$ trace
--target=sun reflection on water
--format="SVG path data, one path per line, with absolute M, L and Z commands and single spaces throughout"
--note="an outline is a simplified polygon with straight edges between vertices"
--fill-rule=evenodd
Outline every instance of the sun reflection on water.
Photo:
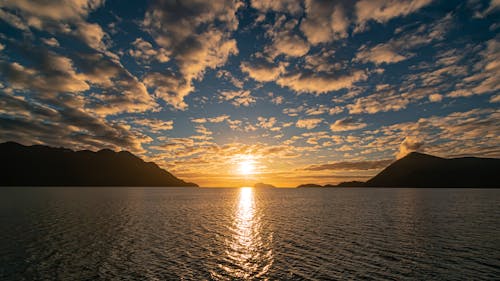
M 273 237 L 269 236 L 263 240 L 261 220 L 255 201 L 254 189 L 250 187 L 240 188 L 238 200 L 233 219 L 232 233 L 230 238 L 226 243 L 226 263 L 218 265 L 224 271 L 223 278 L 216 279 L 234 280 L 234 278 L 247 280 L 258 279 L 267 279 L 263 277 L 273 263 L 273 254 L 270 243 Z

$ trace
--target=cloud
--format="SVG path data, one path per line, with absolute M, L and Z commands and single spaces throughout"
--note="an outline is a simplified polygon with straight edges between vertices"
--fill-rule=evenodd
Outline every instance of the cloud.
M 358 28 L 363 29 L 368 21 L 373 20 L 380 23 L 385 23 L 394 18 L 408 15 L 431 3 L 432 0 L 367 0 L 362 0 L 355 3 L 356 15 L 356 21 L 358 25 Z
M 174 108 L 184 110 L 187 108 L 187 104 L 184 101 L 184 97 L 188 95 L 193 89 L 193 86 L 187 81 L 180 77 L 176 73 L 166 71 L 162 73 L 158 72 L 152 72 L 148 73 L 142 78 L 144 83 L 147 87 L 155 89 L 154 92 L 157 97 L 161 98 L 169 104 L 173 106 Z
M 41 47 L 36 48 L 23 46 L 17 46 L 17 51 L 27 54 L 26 59 L 22 61 L 31 66 L 29 68 L 16 62 L 0 62 L 0 71 L 8 84 L 11 90 L 27 92 L 31 96 L 41 99 L 52 99 L 79 100 L 79 105 L 87 110 L 91 109 L 96 113 L 102 115 L 116 114 L 122 112 L 143 112 L 153 108 L 157 105 L 148 92 L 145 86 L 117 62 L 99 53 L 87 54 L 73 54 L 73 59 L 58 54 Z M 93 92 L 85 95 L 92 87 Z
M 433 94 L 429 95 L 429 101 L 434 102 L 441 102 L 443 98 L 443 96 L 439 94 Z
M 260 82 L 264 82 L 275 81 L 285 70 L 285 65 L 280 63 L 276 65 L 267 61 L 261 60 L 261 61 L 249 63 L 250 62 L 242 62 L 240 66 L 242 72 L 246 73 L 253 79 Z
M 107 48 L 106 44 L 104 41 L 108 36 L 102 29 L 99 24 L 83 22 L 77 22 L 77 28 L 74 32 L 74 34 L 89 46 L 94 49 L 104 52 Z
M 229 56 L 238 54 L 238 49 L 235 40 L 231 38 L 231 33 L 237 29 L 238 23 L 236 11 L 242 6 L 242 2 L 229 0 L 217 1 L 199 1 L 195 0 L 177 1 L 156 0 L 151 2 L 146 12 L 143 24 L 144 28 L 151 34 L 157 44 L 166 50 L 171 51 L 177 65 L 183 81 L 181 86 L 163 90 L 169 94 L 161 96 L 166 97 L 165 101 L 179 108 L 187 108 L 186 104 L 183 98 L 193 91 L 192 81 L 201 79 L 207 69 L 214 69 L 225 64 Z
M 35 22 L 35 19 L 29 17 L 35 17 L 40 20 L 45 19 L 59 21 L 79 19 L 88 15 L 88 13 L 100 6 L 105 1 L 95 0 L 67 0 L 69 1 L 51 0 L 41 2 L 25 0 L 5 0 L 2 4 L 5 8 L 17 10 L 32 22 Z
M 220 123 L 229 120 L 230 116 L 228 115 L 219 115 L 221 116 L 217 116 L 208 118 L 198 118 L 192 119 L 190 120 L 194 123 Z
M 120 122 L 109 121 L 80 109 L 76 108 L 75 101 L 56 99 L 45 99 L 41 100 L 24 98 L 0 93 L 0 129 L 2 133 L 0 141 L 22 141 L 28 144 L 42 143 L 54 146 L 62 146 L 75 149 L 101 149 L 105 147 L 113 149 L 126 149 L 138 153 L 145 152 L 141 145 L 152 140 L 148 137 L 143 135 Z
M 217 73 L 217 77 L 219 78 L 223 78 L 228 80 L 237 88 L 242 89 L 244 84 L 241 80 L 237 78 L 230 72 L 226 70 L 219 70 Z
M 205 135 L 212 135 L 212 132 L 209 130 L 203 125 L 198 125 L 196 126 L 195 127 L 195 131 L 200 134 Z
M 462 112 L 453 112 L 447 115 L 441 116 L 433 116 L 425 118 L 421 118 L 414 122 L 408 122 L 385 126 L 380 127 L 377 131 L 383 135 L 375 137 L 372 147 L 377 147 L 381 150 L 387 150 L 388 147 L 400 147 L 400 156 L 411 150 L 421 150 L 425 147 L 425 152 L 435 155 L 440 155 L 445 157 L 466 156 L 484 156 L 496 157 L 500 156 L 500 150 L 497 145 L 500 132 L 500 128 L 499 123 L 500 117 L 498 110 L 491 108 L 475 109 Z M 418 143 L 426 144 L 418 147 Z M 403 140 L 408 138 L 406 142 Z
M 133 120 L 133 123 L 145 127 L 149 130 L 154 133 L 159 133 L 157 132 L 172 130 L 174 124 L 172 120 L 164 121 L 166 120 L 152 119 L 137 119 Z
M 419 151 L 423 151 L 424 142 L 415 137 L 411 137 L 407 136 L 400 145 L 399 151 L 396 156 L 398 159 L 403 157 L 410 153 L 410 152 Z
M 282 96 L 274 96 L 276 97 L 272 97 L 271 102 L 277 105 L 279 105 L 283 103 L 284 99 L 284 97 Z
M 500 103 L 500 95 L 495 95 L 491 97 L 489 101 L 491 102 L 489 103 Z
M 105 41 L 108 37 L 98 23 L 90 23 L 85 20 L 88 15 L 93 11 L 99 8 L 104 2 L 100 0 L 70 0 L 66 1 L 54 0 L 49 0 L 41 2 L 37 1 L 21 0 L 7 0 L 2 2 L 3 9 L 0 14 L 0 18 L 4 18 L 8 23 L 17 28 L 28 31 L 30 27 L 50 32 L 51 33 L 58 32 L 66 34 L 72 34 L 92 48 L 100 51 L 105 52 L 107 47 Z
M 295 123 L 296 127 L 301 128 L 305 128 L 309 130 L 314 128 L 318 126 L 323 120 L 322 118 L 310 118 L 308 119 L 300 119 Z
M 237 107 L 241 106 L 245 106 L 247 107 L 255 103 L 256 101 L 255 97 L 252 96 L 250 91 L 248 90 L 240 90 L 238 91 L 226 91 L 220 92 L 220 98 L 225 101 L 230 101 L 233 105 Z
M 292 73 L 279 77 L 277 81 L 277 84 L 283 87 L 287 87 L 299 93 L 307 93 L 322 94 L 346 88 L 351 88 L 355 82 L 366 80 L 367 76 L 363 70 L 354 70 L 350 73 L 344 74 L 336 73 L 332 74 L 324 73 L 302 72 Z
M 464 85 L 459 89 L 449 93 L 447 97 L 468 97 L 468 96 L 484 94 L 494 92 L 500 90 L 500 42 L 498 38 L 493 38 L 485 43 L 485 48 L 479 53 L 480 59 L 474 66 L 474 73 L 471 75 L 463 79 Z
M 302 13 L 301 0 L 276 0 L 272 1 L 262 0 L 251 0 L 251 6 L 256 9 L 264 13 L 271 12 L 269 11 L 282 12 L 287 13 L 295 15 Z
M 366 124 L 349 117 L 346 118 L 337 120 L 332 124 L 330 126 L 331 131 L 335 132 L 346 131 L 356 130 L 364 128 L 368 125 Z
M 355 102 L 346 106 L 348 109 L 350 114 L 356 114 L 367 113 L 372 114 L 380 112 L 394 111 L 398 111 L 404 109 L 410 103 L 409 99 L 399 94 L 392 90 L 384 91 L 367 96 L 359 98 L 357 98 Z
M 41 41 L 47 45 L 53 47 L 59 47 L 60 45 L 57 39 L 53 37 L 49 38 L 42 38 Z
M 300 28 L 311 44 L 315 45 L 334 41 L 334 40 L 347 37 L 349 33 L 347 33 L 350 22 L 345 13 L 344 7 L 341 4 L 334 1 L 309 0 L 305 1 L 306 15 L 301 23 Z
M 36 91 L 47 94 L 51 94 L 61 92 L 79 92 L 88 90 L 90 88 L 89 84 L 84 81 L 81 76 L 76 73 L 73 63 L 69 58 L 58 55 L 52 52 L 42 51 L 32 53 L 35 64 L 35 68 L 28 68 L 16 62 L 9 63 L 5 62 L 0 62 L 0 71 L 4 76 L 14 90 L 29 90 Z
M 294 19 L 286 21 L 286 16 L 281 16 L 276 22 L 273 27 L 269 29 L 266 33 L 267 36 L 271 38 L 271 44 L 264 48 L 264 52 L 269 55 L 271 59 L 273 59 L 278 56 L 282 54 L 289 57 L 301 57 L 307 54 L 310 48 L 308 43 L 304 40 L 298 35 L 294 33 L 294 27 L 298 24 L 298 20 Z
M 363 47 L 356 55 L 356 60 L 364 62 L 372 62 L 378 65 L 384 63 L 394 63 L 399 62 L 406 59 L 406 57 L 397 53 L 394 49 L 390 44 L 379 44 L 374 47 L 369 49 Z
M 394 161 L 393 159 L 385 159 L 383 160 L 373 160 L 353 162 L 345 161 L 338 162 L 326 164 L 311 165 L 305 168 L 305 170 L 310 171 L 336 170 L 342 170 L 340 171 L 347 170 L 353 171 L 362 170 L 368 170 L 381 169 L 386 167 Z
M 263 117 L 258 117 L 258 123 L 257 125 L 262 128 L 268 129 L 272 129 L 273 128 L 277 121 L 278 120 L 274 117 L 267 118 Z
M 148 42 L 141 38 L 137 38 L 132 44 L 133 48 L 128 51 L 129 55 L 135 58 L 141 62 L 150 62 L 154 59 L 162 63 L 164 63 L 170 60 L 169 55 L 170 57 L 170 52 L 169 52 L 163 48 L 154 48 L 152 44 Z
M 413 27 L 414 30 L 409 30 L 405 32 L 401 31 L 398 36 L 391 38 L 388 42 L 380 43 L 372 47 L 363 46 L 359 49 L 354 61 L 365 62 L 363 63 L 371 62 L 377 65 L 396 63 L 405 60 L 415 55 L 409 52 L 415 48 L 429 44 L 434 41 L 443 40 L 446 33 L 452 27 L 453 19 L 453 15 L 450 13 L 435 22 L 428 24 L 422 24 L 416 27 Z
M 305 56 L 305 61 L 304 68 L 315 72 L 322 72 L 331 73 L 335 71 L 339 71 L 343 69 L 343 65 L 337 61 L 331 60 L 334 59 L 335 50 L 323 47 L 321 51 L 316 53 Z

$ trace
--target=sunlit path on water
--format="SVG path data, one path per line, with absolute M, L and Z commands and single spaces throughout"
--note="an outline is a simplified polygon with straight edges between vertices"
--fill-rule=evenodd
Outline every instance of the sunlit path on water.
M 224 263 L 219 264 L 219 272 L 212 272 L 212 277 L 218 280 L 227 280 L 242 279 L 246 280 L 259 279 L 263 279 L 273 263 L 273 252 L 270 243 L 273 237 L 265 237 L 266 239 L 262 236 L 262 227 L 260 213 L 256 204 L 253 187 L 242 187 L 239 192 L 238 201 L 235 210 L 233 221 L 231 228 L 231 236 L 226 242 L 226 247 Z

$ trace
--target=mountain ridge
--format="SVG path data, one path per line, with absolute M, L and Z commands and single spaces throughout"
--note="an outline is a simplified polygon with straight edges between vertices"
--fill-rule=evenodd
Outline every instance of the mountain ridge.
M 434 187 L 482 187 L 486 188 L 495 187 L 500 187 L 500 159 L 494 158 L 465 157 L 453 158 L 444 158 L 432 155 L 416 152 L 411 152 L 404 157 L 395 161 L 369 180 L 365 182 L 342 182 L 336 185 L 328 184 L 322 187 L 417 187 L 419 188 Z
M 88 150 L 73 151 L 67 148 L 59 148 L 42 145 L 27 146 L 14 142 L 0 143 L 0 152 L 2 163 L 0 171 L 0 186 L 174 186 L 185 187 L 198 185 L 179 179 L 153 162 L 147 162 L 127 151 L 116 152 L 109 149 L 102 149 L 96 152 Z
M 416 152 L 412 152 L 404 157 L 394 162 L 384 169 L 378 174 L 366 182 L 364 186 L 375 187 L 373 186 L 400 187 L 500 187 L 500 175 L 498 172 L 500 165 L 500 159 L 492 158 L 467 157 L 453 158 L 443 158 L 427 154 Z

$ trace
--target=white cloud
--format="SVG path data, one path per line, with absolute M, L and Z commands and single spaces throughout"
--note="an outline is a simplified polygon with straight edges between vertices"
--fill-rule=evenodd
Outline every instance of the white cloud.
M 309 118 L 307 119 L 300 119 L 295 123 L 296 127 L 301 128 L 312 129 L 318 126 L 323 120 L 322 118 Z
M 57 39 L 53 37 L 49 38 L 42 38 L 41 41 L 47 45 L 53 47 L 59 47 L 60 45 Z
M 241 90 L 237 91 L 226 91 L 220 92 L 220 97 L 222 100 L 229 101 L 235 106 L 239 107 L 240 106 L 249 106 L 255 103 L 256 101 L 255 97 L 252 96 L 250 91 L 248 90 Z
M 365 80 L 367 76 L 363 70 L 355 70 L 350 73 L 344 74 L 333 74 L 319 73 L 301 72 L 282 76 L 277 79 L 277 84 L 283 87 L 287 87 L 299 93 L 306 93 L 323 94 L 329 92 L 352 87 L 356 82 Z
M 380 23 L 384 23 L 394 18 L 408 15 L 431 3 L 433 0 L 362 0 L 355 3 L 356 13 L 356 21 L 360 29 L 364 29 L 364 27 L 368 21 L 373 20 Z
M 271 11 L 279 12 L 283 12 L 291 14 L 297 14 L 301 13 L 302 9 L 300 0 L 275 0 L 271 1 L 265 0 L 251 0 L 251 6 L 256 9 L 264 13 Z
M 400 145 L 399 151 L 396 156 L 398 159 L 403 157 L 410 153 L 411 152 L 418 151 L 423 152 L 423 148 L 424 144 L 422 141 L 415 137 L 413 137 L 407 136 Z
M 356 120 L 352 118 L 348 117 L 346 118 L 337 120 L 332 124 L 330 126 L 331 131 L 335 132 L 344 131 L 348 131 L 361 129 L 367 126 L 367 124 Z
M 133 48 L 128 51 L 129 55 L 141 61 L 149 62 L 154 59 L 162 63 L 169 61 L 170 52 L 167 51 L 163 48 L 154 48 L 152 44 L 148 42 L 141 38 L 137 38 L 132 44 Z
M 236 41 L 231 38 L 231 33 L 237 29 L 238 23 L 236 12 L 243 4 L 239 1 L 224 0 L 220 1 L 199 1 L 195 0 L 177 1 L 151 1 L 144 18 L 143 25 L 153 37 L 158 45 L 172 53 L 183 81 L 183 86 L 168 90 L 166 102 L 172 102 L 174 107 L 186 108 L 187 104 L 183 100 L 194 88 L 192 84 L 193 80 L 201 79 L 207 69 L 214 69 L 225 64 L 229 57 L 238 53 Z M 216 20 L 219 24 L 213 25 Z
M 261 82 L 265 82 L 274 81 L 285 71 L 285 65 L 280 63 L 276 65 L 265 61 L 261 61 L 252 63 L 246 62 L 242 62 L 240 66 L 242 72 L 246 73 L 252 78 L 257 81 Z
M 372 62 L 378 65 L 384 63 L 395 63 L 407 59 L 406 57 L 398 53 L 391 44 L 379 44 L 372 48 L 362 48 L 356 55 L 356 60 L 364 62 Z
M 305 1 L 306 11 L 306 16 L 301 23 L 300 28 L 311 44 L 316 45 L 322 43 L 332 42 L 334 40 L 347 37 L 349 33 L 347 33 L 350 22 L 345 13 L 344 8 L 339 2 L 338 4 L 333 1 L 307 0 Z
M 434 102 L 441 102 L 443 98 L 444 97 L 440 94 L 434 93 L 436 94 L 433 94 L 429 95 L 429 101 Z

